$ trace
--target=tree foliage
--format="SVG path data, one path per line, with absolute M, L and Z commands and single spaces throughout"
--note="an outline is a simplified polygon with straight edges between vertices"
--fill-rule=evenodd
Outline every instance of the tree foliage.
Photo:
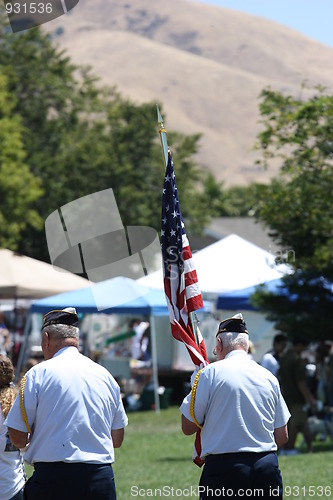
M 43 221 L 54 211 L 69 202 L 86 195 L 109 188 L 113 188 L 124 225 L 147 225 L 160 229 L 161 194 L 164 172 L 161 148 L 157 131 L 156 103 L 137 105 L 123 98 L 115 89 L 103 88 L 87 68 L 75 66 L 66 54 L 55 46 L 51 39 L 38 28 L 15 34 L 9 33 L 0 21 L 0 73 L 6 75 L 7 92 L 12 96 L 11 113 L 12 126 L 16 131 L 7 148 L 16 151 L 17 161 L 24 162 L 30 181 L 38 179 L 35 188 L 27 189 L 31 194 L 26 214 L 27 226 L 22 223 L 11 241 L 4 239 L 8 218 L 1 226 L 2 243 L 19 249 L 22 253 L 45 260 L 49 260 L 44 231 L 36 212 Z M 170 132 L 168 138 L 173 154 L 182 211 L 187 223 L 187 232 L 200 231 L 207 222 L 212 211 L 205 189 L 205 174 L 192 159 L 198 145 L 199 136 L 187 136 Z M 15 165 L 8 164 L 5 173 L 3 160 L 1 167 L 8 183 Z M 10 209 L 8 198 L 0 201 L 1 211 Z M 19 188 L 15 200 L 22 196 Z M 28 179 L 23 183 L 28 187 Z
M 281 171 L 261 193 L 256 216 L 269 228 L 274 239 L 286 250 L 292 250 L 293 259 L 287 261 L 294 273 L 283 280 L 292 300 L 288 300 L 284 294 L 276 297 L 263 293 L 258 293 L 254 300 L 268 312 L 269 318 L 275 321 L 277 327 L 292 336 L 303 333 L 310 338 L 333 338 L 333 329 L 329 312 L 332 306 L 333 258 L 333 206 L 332 201 L 333 181 L 333 97 L 322 88 L 318 87 L 310 92 L 306 89 L 307 97 L 303 99 L 284 95 L 268 88 L 262 91 L 260 109 L 264 130 L 259 134 L 257 147 L 263 152 L 261 162 L 267 166 L 273 158 L 279 158 L 281 162 Z
M 15 100 L 8 90 L 6 75 L 0 74 L 0 187 L 0 246 L 16 250 L 19 237 L 28 226 L 38 229 L 42 228 L 42 220 L 33 205 L 42 194 L 39 180 L 31 173 L 28 166 L 25 162 L 26 157 L 23 144 L 24 129 L 19 115 L 14 113 Z

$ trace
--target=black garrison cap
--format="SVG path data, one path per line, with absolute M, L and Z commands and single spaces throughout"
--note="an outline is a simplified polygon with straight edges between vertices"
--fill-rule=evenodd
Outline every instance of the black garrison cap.
M 229 332 L 244 333 L 248 334 L 246 323 L 242 317 L 233 317 L 224 320 L 220 323 L 218 331 L 216 335 L 216 336 L 221 333 L 225 332 Z
M 75 308 L 68 308 L 61 310 L 53 310 L 45 314 L 43 318 L 42 329 L 50 325 L 61 324 L 69 325 L 73 326 L 78 327 L 78 317 Z

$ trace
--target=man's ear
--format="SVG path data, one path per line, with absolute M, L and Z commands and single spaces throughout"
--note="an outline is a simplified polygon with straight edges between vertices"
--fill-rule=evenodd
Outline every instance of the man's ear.
M 223 350 L 223 343 L 221 339 L 221 338 L 218 337 L 217 340 L 217 350 L 220 352 L 224 351 Z

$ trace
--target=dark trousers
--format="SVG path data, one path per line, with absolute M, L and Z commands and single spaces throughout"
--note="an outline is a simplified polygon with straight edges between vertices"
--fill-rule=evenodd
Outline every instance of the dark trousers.
M 24 495 L 25 500 L 116 500 L 116 493 L 113 470 L 111 464 L 106 464 L 66 463 L 62 462 L 44 463 L 34 463 L 35 470 L 32 476 L 26 484 Z
M 275 452 L 259 453 L 239 452 L 207 456 L 199 485 L 200 499 L 207 499 L 228 497 L 237 498 L 243 498 L 251 497 L 267 499 L 282 499 L 283 490 L 281 473 L 279 469 L 277 456 Z

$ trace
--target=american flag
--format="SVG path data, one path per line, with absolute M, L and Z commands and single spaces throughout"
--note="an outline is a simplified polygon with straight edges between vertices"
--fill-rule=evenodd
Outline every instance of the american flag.
M 204 342 L 198 329 L 198 345 L 190 322 L 189 313 L 203 307 L 203 303 L 196 272 L 180 209 L 173 162 L 169 151 L 163 190 L 162 207 L 161 242 L 164 272 L 164 286 L 169 313 L 172 334 L 174 338 L 184 343 L 195 365 L 208 364 L 208 360 Z

